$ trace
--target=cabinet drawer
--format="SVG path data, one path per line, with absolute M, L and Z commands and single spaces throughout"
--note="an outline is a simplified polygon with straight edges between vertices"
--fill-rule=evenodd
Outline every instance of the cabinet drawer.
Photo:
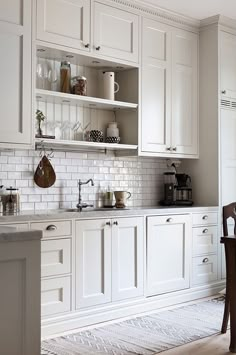
M 193 256 L 201 255 L 203 254 L 216 253 L 217 249 L 217 226 L 207 226 L 205 227 L 197 227 L 193 228 Z
M 67 312 L 71 310 L 71 278 L 69 275 L 68 277 L 56 278 L 55 279 L 43 280 L 41 282 L 41 317 L 53 315 L 60 313 Z
M 14 223 L 12 224 L 0 224 L 0 226 L 9 227 L 13 227 L 17 229 L 28 229 L 28 224 L 26 223 Z
M 72 222 L 70 221 L 48 221 L 46 222 L 35 222 L 31 223 L 31 229 L 38 229 L 43 231 L 43 238 L 57 237 L 64 236 L 70 236 L 72 233 Z
M 212 256 L 207 256 L 197 257 L 193 258 L 192 279 L 192 284 L 194 285 L 203 284 L 207 284 L 216 280 L 217 280 L 217 256 L 215 255 L 210 255 Z
M 202 213 L 194 213 L 192 218 L 193 224 L 194 225 L 204 225 L 213 224 L 217 224 L 218 220 L 218 213 L 216 212 L 204 212 Z
M 71 239 L 67 239 L 47 240 L 43 240 L 41 243 L 41 277 L 50 276 L 54 276 L 62 274 L 71 273 Z

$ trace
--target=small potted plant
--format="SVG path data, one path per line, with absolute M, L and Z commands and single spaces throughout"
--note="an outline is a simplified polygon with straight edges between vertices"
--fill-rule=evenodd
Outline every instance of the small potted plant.
M 42 130 L 41 127 L 41 122 L 45 120 L 46 118 L 46 117 L 43 113 L 42 111 L 37 109 L 36 112 L 36 119 L 38 123 L 38 127 L 36 137 L 39 138 L 43 136 Z

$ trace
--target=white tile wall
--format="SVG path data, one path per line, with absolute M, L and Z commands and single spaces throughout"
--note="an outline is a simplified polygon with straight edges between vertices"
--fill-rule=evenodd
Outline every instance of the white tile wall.
M 77 185 L 78 179 L 86 180 L 92 177 L 96 186 L 83 186 L 82 196 L 84 202 L 94 203 L 95 207 L 98 203 L 98 195 L 99 185 L 103 191 L 109 186 L 113 190 L 126 190 L 131 192 L 132 196 L 129 202 L 129 206 L 155 206 L 163 196 L 163 173 L 166 169 L 166 160 L 133 157 L 131 158 L 115 157 L 111 151 L 107 155 L 100 153 L 55 152 L 54 157 L 51 161 L 56 173 L 57 178 L 55 183 L 52 187 L 45 189 L 39 187 L 34 183 L 33 178 L 34 172 L 40 159 L 38 151 L 4 151 L 0 153 L 0 184 L 16 187 L 20 188 L 21 200 L 21 210 L 28 210 L 52 209 L 65 208 L 75 208 L 78 198 L 78 190 Z

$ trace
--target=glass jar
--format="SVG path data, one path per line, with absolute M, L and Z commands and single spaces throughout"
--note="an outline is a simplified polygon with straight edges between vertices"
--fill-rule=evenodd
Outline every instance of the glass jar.
M 71 82 L 72 89 L 72 93 L 78 95 L 86 96 L 87 94 L 87 79 L 83 76 L 76 76 L 72 78 L 72 84 Z
M 70 93 L 70 87 L 71 75 L 71 71 L 70 62 L 66 61 L 62 61 L 64 62 L 61 62 L 60 73 L 60 91 L 64 93 Z
M 20 210 L 20 199 L 19 190 L 16 188 L 11 187 L 6 189 L 7 193 L 6 197 L 5 198 L 5 210 L 6 214 L 8 214 L 12 215 L 17 214 Z

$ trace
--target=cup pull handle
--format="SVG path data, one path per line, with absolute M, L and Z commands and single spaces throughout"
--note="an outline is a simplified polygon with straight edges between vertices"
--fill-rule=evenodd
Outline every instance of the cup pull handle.
M 208 219 L 208 215 L 204 215 L 202 218 L 203 220 L 207 220 Z
M 210 260 L 208 258 L 204 258 L 202 262 L 205 263 L 206 263 Z
M 48 225 L 46 228 L 47 231 L 53 231 L 57 229 L 58 228 L 54 225 Z
M 165 221 L 169 223 L 173 221 L 173 219 L 171 218 L 169 218 Z
M 202 233 L 204 233 L 204 234 L 208 232 L 208 230 L 209 229 L 205 228 Z

